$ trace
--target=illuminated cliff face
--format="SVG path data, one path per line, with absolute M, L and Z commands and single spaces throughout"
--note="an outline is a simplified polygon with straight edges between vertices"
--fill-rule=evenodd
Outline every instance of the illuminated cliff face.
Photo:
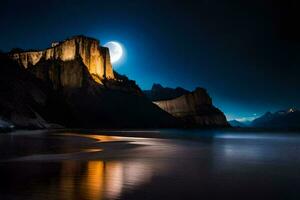
M 212 101 L 206 90 L 201 88 L 197 88 L 196 90 L 192 92 L 173 99 L 168 100 L 154 101 L 153 103 L 160 107 L 162 109 L 169 113 L 175 117 L 183 120 L 188 124 L 199 126 L 227 126 L 228 124 L 225 115 L 218 109 L 213 106 Z
M 114 79 L 114 75 L 112 67 L 110 60 L 109 50 L 105 47 L 101 47 L 98 40 L 93 39 L 82 36 L 77 36 L 57 43 L 53 43 L 51 48 L 45 50 L 39 51 L 34 51 L 14 53 L 10 55 L 16 61 L 25 68 L 34 67 L 40 60 L 52 60 L 71 61 L 76 59 L 81 58 L 84 64 L 93 78 L 96 82 L 101 84 L 103 79 Z

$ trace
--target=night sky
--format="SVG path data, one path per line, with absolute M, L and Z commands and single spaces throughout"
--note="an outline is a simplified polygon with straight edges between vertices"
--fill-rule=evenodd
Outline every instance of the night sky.
M 68 1 L 64 0 L 38 1 L 20 1 L 10 0 L 1 2 L 0 10 L 1 26 L 0 49 L 7 52 L 12 48 L 17 47 L 25 49 L 41 49 L 49 47 L 52 41 L 59 41 L 74 35 L 82 34 L 99 39 L 102 45 L 111 40 L 120 42 L 126 50 L 126 56 L 114 66 L 115 70 L 135 80 L 142 89 L 150 89 L 153 83 L 160 83 L 164 86 L 173 87 L 180 86 L 191 90 L 198 86 L 205 87 L 212 97 L 215 105 L 223 110 L 229 119 L 233 118 L 254 117 L 268 111 L 274 111 L 291 107 L 300 107 L 300 40 L 300 33 L 297 29 L 300 25 L 298 19 L 299 7 L 292 1 L 251 0 L 229 1 L 205 0 L 193 1 L 185 0 L 180 3 L 173 1 L 118 0 Z

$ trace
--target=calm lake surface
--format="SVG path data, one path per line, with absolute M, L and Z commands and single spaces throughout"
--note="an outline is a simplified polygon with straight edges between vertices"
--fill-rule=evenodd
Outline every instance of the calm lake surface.
M 209 131 L 157 130 L 153 131 L 104 131 L 60 132 L 47 132 L 31 131 L 6 134 L 0 134 L 0 199 L 40 200 L 49 199 L 54 200 L 59 199 L 64 200 L 75 199 L 90 200 L 113 199 L 225 199 L 300 199 L 300 134 L 294 133 L 233 132 Z

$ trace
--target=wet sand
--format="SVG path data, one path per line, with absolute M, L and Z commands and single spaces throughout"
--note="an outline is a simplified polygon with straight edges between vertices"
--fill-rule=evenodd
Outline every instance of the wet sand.
M 246 133 L 212 132 L 168 130 L 154 130 L 152 131 L 112 131 L 108 132 L 98 131 L 91 132 L 87 131 L 76 132 L 34 131 L 20 132 L 0 135 L 0 199 L 122 199 L 254 199 L 300 199 L 300 138 L 297 134 Z

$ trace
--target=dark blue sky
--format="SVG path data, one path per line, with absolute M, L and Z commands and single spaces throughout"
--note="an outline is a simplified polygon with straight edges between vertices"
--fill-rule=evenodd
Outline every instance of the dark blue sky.
M 261 114 L 269 110 L 273 111 L 279 109 L 291 107 L 300 107 L 300 100 L 299 37 L 300 33 L 297 29 L 298 21 L 298 5 L 293 1 L 256 0 L 248 1 L 224 1 L 210 0 L 196 1 L 186 0 L 179 3 L 175 1 L 136 0 L 104 1 L 99 0 L 71 1 L 62 0 L 42 1 L 21 1 L 11 0 L 1 2 L 0 12 L 1 22 L 0 50 L 7 51 L 15 47 L 26 49 L 33 48 L 47 48 L 54 40 L 62 40 L 73 35 L 83 34 L 94 37 L 100 40 L 102 44 L 112 40 L 121 42 L 126 50 L 126 57 L 115 66 L 116 70 L 132 79 L 136 80 L 140 87 L 144 89 L 150 89 L 153 83 L 160 83 L 164 86 L 174 87 L 181 86 L 191 90 L 198 86 L 206 87 L 212 97 L 215 104 L 224 111 L 229 118 L 253 117 L 255 113 Z

